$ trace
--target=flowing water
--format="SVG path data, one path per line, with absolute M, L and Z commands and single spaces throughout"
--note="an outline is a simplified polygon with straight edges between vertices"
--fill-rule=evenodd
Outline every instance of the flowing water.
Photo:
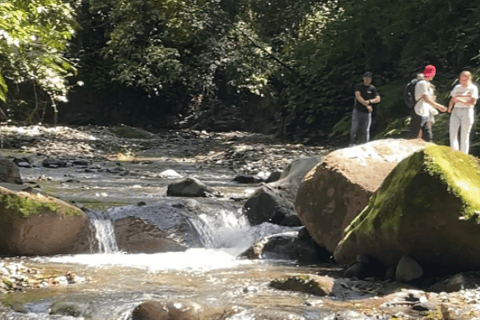
M 288 231 L 297 232 L 296 228 L 281 227 L 267 223 L 252 227 L 241 213 L 242 202 L 230 199 L 248 197 L 259 185 L 241 185 L 231 182 L 236 172 L 222 167 L 201 167 L 195 164 L 171 162 L 161 163 L 150 159 L 150 165 L 129 163 L 122 164 L 131 174 L 125 176 L 106 172 L 88 172 L 83 168 L 74 167 L 54 169 L 40 168 L 22 169 L 22 178 L 26 181 L 36 181 L 40 177 L 44 178 L 41 184 L 44 190 L 62 199 L 96 207 L 89 212 L 99 245 L 94 254 L 64 255 L 49 257 L 22 258 L 23 262 L 40 269 L 55 269 L 67 270 L 86 279 L 84 283 L 31 290 L 21 312 L 5 309 L 0 311 L 0 319 L 130 319 L 132 310 L 141 303 L 150 300 L 173 301 L 190 301 L 216 308 L 235 311 L 221 319 L 236 320 L 259 319 L 322 319 L 330 317 L 334 311 L 343 308 L 339 300 L 328 298 L 276 290 L 269 287 L 269 281 L 293 274 L 321 272 L 322 266 L 301 266 L 292 261 L 266 261 L 239 259 L 239 255 L 253 243 L 267 235 Z M 184 176 L 195 176 L 223 193 L 225 197 L 216 199 L 204 198 L 195 200 L 201 209 L 199 214 L 188 218 L 198 235 L 200 244 L 182 252 L 174 252 L 147 254 L 131 254 L 120 251 L 116 243 L 112 221 L 119 217 L 121 210 L 117 206 L 129 208 L 130 215 L 134 213 L 137 202 L 143 201 L 146 207 L 177 200 L 166 196 L 166 188 L 172 180 L 160 179 L 154 174 L 171 168 Z M 52 304 L 59 301 L 75 303 L 82 311 L 78 316 L 49 315 Z M 277 318 L 261 318 L 258 314 L 265 311 L 282 312 Z

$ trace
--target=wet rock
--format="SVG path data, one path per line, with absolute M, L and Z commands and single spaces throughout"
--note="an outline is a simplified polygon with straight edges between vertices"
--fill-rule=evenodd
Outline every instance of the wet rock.
M 369 275 L 369 269 L 367 264 L 359 262 L 355 263 L 346 269 L 345 273 L 345 277 L 350 278 L 355 277 L 359 279 L 364 279 L 368 277 Z
M 90 163 L 90 161 L 89 160 L 81 159 L 75 159 L 77 160 L 73 160 L 72 165 L 76 167 L 87 167 Z
M 130 253 L 147 253 L 170 252 L 185 251 L 187 247 L 170 238 L 168 232 L 157 227 L 149 224 L 138 218 L 129 217 L 114 221 L 115 237 L 120 250 Z
M 21 191 L 17 192 L 0 187 L 0 214 L 3 222 L 0 226 L 0 253 L 12 255 L 43 255 L 80 252 L 89 252 L 89 242 L 88 238 L 91 234 L 91 227 L 87 216 L 80 209 L 60 200 L 39 194 L 30 193 Z
M 78 299 L 75 301 L 58 301 L 53 303 L 50 309 L 50 314 L 55 315 L 59 315 L 77 317 L 91 318 L 93 313 L 93 304 L 88 301 L 78 301 Z
M 192 197 L 221 196 L 221 193 L 197 179 L 195 178 L 186 178 L 181 181 L 168 185 L 167 196 Z
M 280 180 L 281 176 L 282 173 L 279 171 L 274 171 L 276 172 L 272 172 L 268 177 L 265 182 L 269 183 L 271 182 L 275 182 L 279 180 Z
M 21 178 L 19 169 L 17 165 L 13 162 L 5 158 L 0 158 L 0 182 L 3 182 L 17 184 L 21 184 L 23 183 Z
M 330 254 L 325 249 L 320 247 L 310 239 L 300 239 L 297 232 L 289 232 L 286 233 L 269 236 L 255 243 L 241 255 L 250 259 L 261 259 L 294 260 L 303 263 L 312 263 L 325 262 L 329 260 Z
M 285 198 L 283 194 L 278 192 L 273 188 L 267 185 L 265 185 L 256 190 L 252 196 L 248 199 L 243 208 L 244 213 L 248 219 L 251 225 L 257 225 L 265 222 L 269 222 L 274 224 L 283 225 L 285 219 L 290 216 L 295 215 L 294 208 L 292 202 Z
M 163 244 L 166 248 L 169 244 L 176 251 L 182 247 L 201 247 L 202 243 L 200 236 L 194 227 L 191 221 L 195 218 L 195 214 L 201 214 L 204 212 L 199 204 L 193 199 L 181 199 L 177 201 L 168 201 L 159 203 L 149 204 L 142 206 L 132 205 L 121 207 L 113 207 L 107 210 L 107 214 L 113 221 L 116 226 L 116 221 L 120 221 L 124 228 L 125 234 L 120 230 L 115 234 L 119 233 L 118 237 L 123 239 L 116 239 L 124 242 L 128 244 L 130 240 L 135 244 L 140 245 L 143 240 L 147 244 L 151 241 L 154 248 Z M 162 240 L 164 236 L 178 245 Z M 142 230 L 146 231 L 145 235 L 141 235 Z
M 438 293 L 443 292 L 445 292 L 446 284 L 444 280 L 443 280 L 435 283 L 428 287 L 427 291 L 432 292 Z
M 344 230 L 350 223 L 367 205 L 370 197 L 380 186 L 387 176 L 399 162 L 416 151 L 425 147 L 425 142 L 416 140 L 392 139 L 374 141 L 358 146 L 335 151 L 324 157 L 322 162 L 309 172 L 302 181 L 295 202 L 295 210 L 315 241 L 322 246 L 333 252 L 344 235 Z
M 466 278 L 461 274 L 458 274 L 451 276 L 448 280 L 445 286 L 445 292 L 456 292 L 465 289 L 466 285 Z
M 396 268 L 395 277 L 397 281 L 408 282 L 414 279 L 420 278 L 423 274 L 423 270 L 421 266 L 411 257 L 407 256 L 403 256 L 398 263 Z
M 280 180 L 262 186 L 248 199 L 243 208 L 243 211 L 252 225 L 257 225 L 266 222 L 287 226 L 300 226 L 301 222 L 294 210 L 294 202 L 300 182 L 307 172 L 321 160 L 319 156 L 293 160 L 282 173 Z
M 13 161 L 18 167 L 23 168 L 31 168 L 32 166 L 32 162 L 29 158 L 25 157 L 21 157 L 23 158 L 14 158 Z
M 173 319 L 178 320 L 195 320 L 212 319 L 216 314 L 217 318 L 221 312 L 194 302 L 177 301 L 179 302 L 171 301 L 146 301 L 135 308 L 132 312 L 132 320 L 169 320 Z
M 240 175 L 238 175 L 232 180 L 239 183 L 248 184 L 258 183 L 264 180 L 262 180 L 250 175 L 242 174 Z
M 333 278 L 313 275 L 294 275 L 296 276 L 291 276 L 285 279 L 274 280 L 270 282 L 270 286 L 276 289 L 288 291 L 295 291 L 300 292 L 307 293 L 319 296 L 327 296 L 332 293 L 335 282 Z
M 47 158 L 42 161 L 42 166 L 48 168 L 54 168 L 67 167 L 67 161 L 58 159 Z

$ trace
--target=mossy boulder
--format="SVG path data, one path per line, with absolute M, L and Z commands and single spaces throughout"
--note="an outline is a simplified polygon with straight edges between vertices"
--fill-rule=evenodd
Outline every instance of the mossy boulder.
M 343 231 L 358 214 L 364 209 L 373 193 L 379 188 L 383 181 L 399 162 L 406 158 L 416 151 L 423 149 L 427 145 L 423 140 L 387 139 L 374 141 L 354 147 L 337 150 L 324 157 L 322 162 L 317 165 L 305 175 L 296 194 L 295 205 L 295 210 L 304 225 L 315 242 L 332 253 L 338 243 L 344 235 Z
M 394 267 L 403 256 L 411 256 L 425 269 L 440 272 L 450 272 L 476 269 L 480 269 L 480 196 L 480 166 L 477 158 L 455 151 L 448 147 L 431 144 L 421 151 L 415 153 L 398 164 L 371 198 L 367 206 L 351 223 L 345 230 L 345 236 L 338 245 L 334 253 L 335 260 L 341 264 L 354 262 L 357 255 L 366 254 L 374 257 L 387 266 Z
M 80 209 L 65 202 L 48 196 L 21 191 L 19 192 L 0 187 L 0 254 L 7 255 L 43 255 L 88 252 L 89 248 L 88 237 L 91 231 L 88 217 Z

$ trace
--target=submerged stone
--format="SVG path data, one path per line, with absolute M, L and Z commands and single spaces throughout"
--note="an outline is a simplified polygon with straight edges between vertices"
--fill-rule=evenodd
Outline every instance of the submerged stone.
M 480 210 L 480 168 L 477 158 L 445 147 L 432 144 L 399 163 L 385 180 L 379 189 L 371 198 L 367 206 L 345 230 L 345 236 L 338 245 L 334 253 L 335 260 L 340 263 L 352 263 L 358 254 L 367 254 L 376 258 L 387 266 L 395 267 L 402 256 L 408 255 L 415 259 L 424 270 L 429 269 L 436 272 L 447 272 L 476 269 L 480 268 L 480 219 L 478 214 Z

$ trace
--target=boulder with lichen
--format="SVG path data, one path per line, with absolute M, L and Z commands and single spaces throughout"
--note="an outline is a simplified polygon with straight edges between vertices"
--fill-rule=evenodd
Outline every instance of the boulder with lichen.
M 403 256 L 411 256 L 425 269 L 440 272 L 447 272 L 480 269 L 480 216 L 480 166 L 477 158 L 451 149 L 445 146 L 430 145 L 423 150 L 415 153 L 398 164 L 371 198 L 367 206 L 351 223 L 345 230 L 345 235 L 338 245 L 334 253 L 335 260 L 340 263 L 352 263 L 359 254 L 369 254 L 388 266 L 394 267 Z
M 374 141 L 354 147 L 337 150 L 324 157 L 322 162 L 317 165 L 304 176 L 295 198 L 295 210 L 309 233 L 316 243 L 333 253 L 338 243 L 344 235 L 344 230 L 357 215 L 364 209 L 373 193 L 378 189 L 386 177 L 395 167 L 398 163 L 415 152 L 424 148 L 427 144 L 423 140 L 388 139 Z
M 90 244 L 88 239 L 92 231 L 87 215 L 78 208 L 58 199 L 44 195 L 21 191 L 13 191 L 0 186 L 0 255 L 46 255 L 72 253 L 89 252 Z

